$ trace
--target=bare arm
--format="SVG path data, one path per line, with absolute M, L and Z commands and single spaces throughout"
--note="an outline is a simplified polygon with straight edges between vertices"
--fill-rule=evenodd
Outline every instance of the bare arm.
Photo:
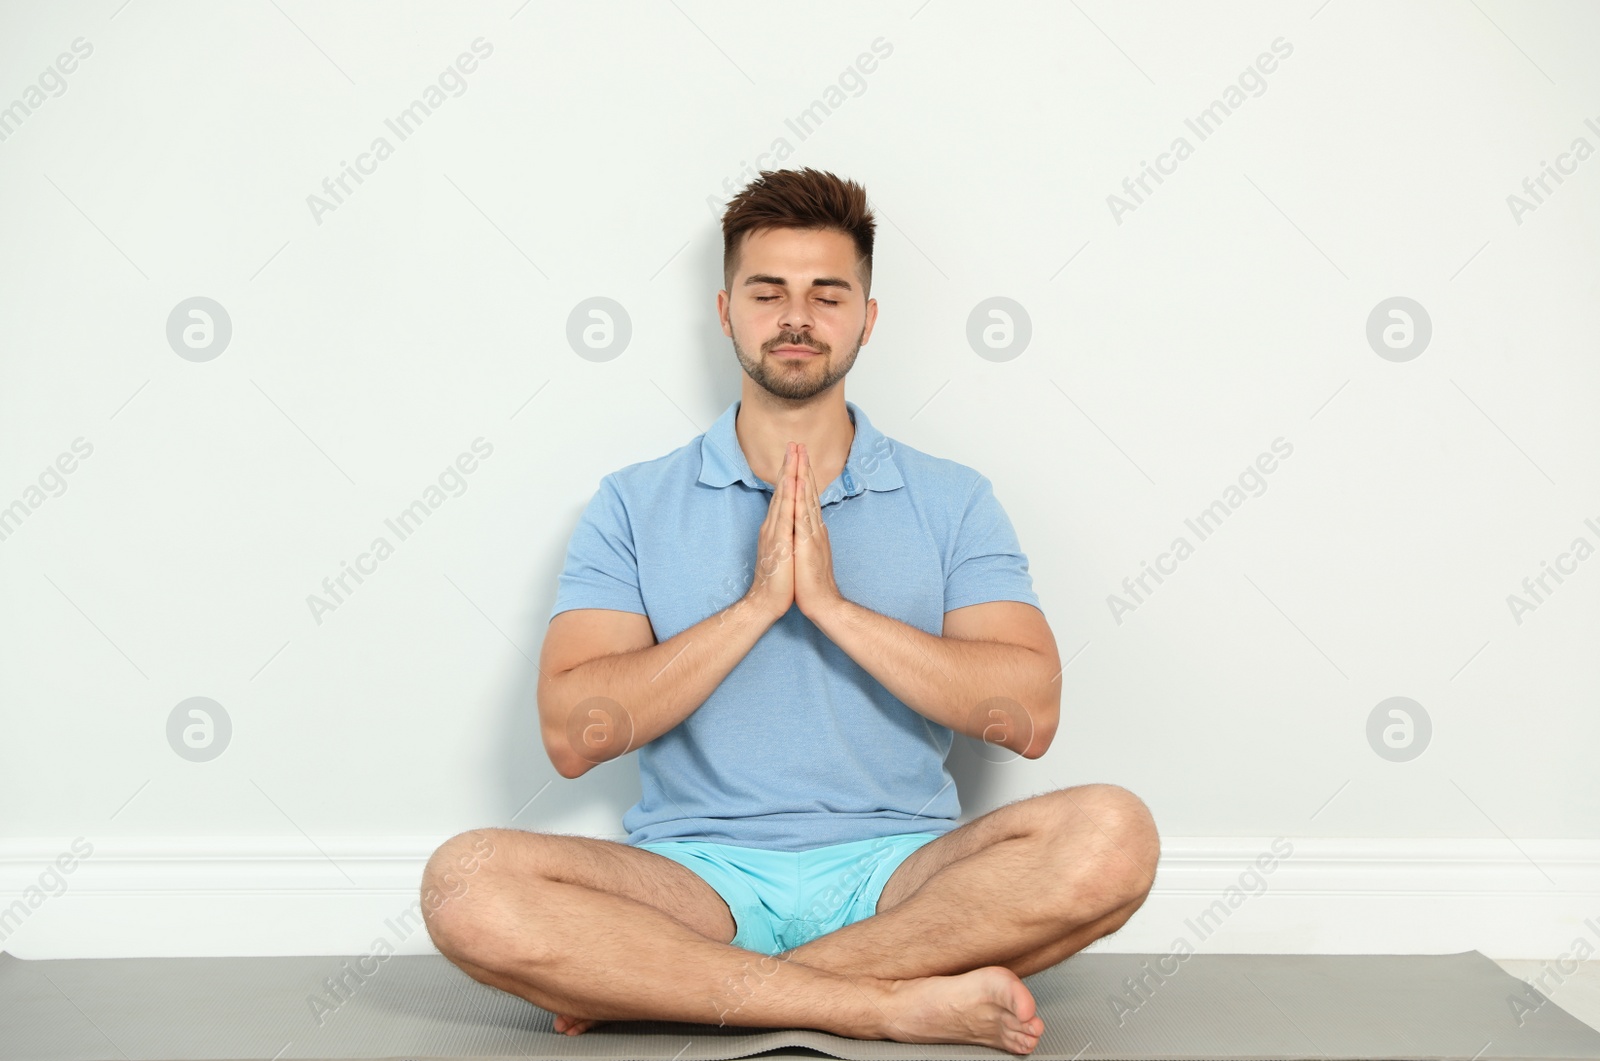
M 1053 636 L 1041 613 L 1029 604 L 1005 601 L 970 606 L 946 613 L 943 636 L 935 636 L 841 598 L 813 619 L 824 634 L 909 707 L 933 721 L 978 740 L 998 744 L 1033 760 L 1043 755 L 1052 742 L 1059 721 L 1061 668 Z
M 834 578 L 831 542 L 807 452 L 802 445 L 797 470 L 794 540 L 796 606 L 832 641 L 901 702 L 930 720 L 979 740 L 1000 745 L 1033 760 L 1043 755 L 1053 740 L 1059 721 L 1061 667 L 1053 635 L 1041 611 L 1029 603 L 1001 599 L 946 610 L 940 637 L 854 603 L 842 595 Z
M 562 666 L 556 625 L 572 615 L 572 623 L 584 622 L 581 609 L 555 616 L 546 639 L 537 694 L 543 741 L 551 761 L 564 778 L 577 778 L 597 764 L 619 757 L 669 731 L 701 705 L 776 620 L 744 599 L 661 642 L 644 647 L 601 655 L 576 665 Z M 648 619 L 631 613 L 607 612 L 613 630 L 624 615 L 643 623 L 648 634 Z
M 757 564 L 750 587 L 740 600 L 658 644 L 646 616 L 606 609 L 574 609 L 555 616 L 545 639 L 537 694 L 543 740 L 549 757 L 563 777 L 576 778 L 598 763 L 611 760 L 668 732 L 703 703 L 764 634 L 794 605 L 793 534 L 795 446 L 787 446 L 781 483 L 774 493 L 756 541 Z

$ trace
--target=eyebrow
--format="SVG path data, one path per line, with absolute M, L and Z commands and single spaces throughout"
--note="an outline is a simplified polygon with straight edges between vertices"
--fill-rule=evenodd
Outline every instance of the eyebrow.
M 755 274 L 750 276 L 743 282 L 743 286 L 762 285 L 773 285 L 787 287 L 787 282 L 785 278 L 768 274 Z M 847 280 L 837 277 L 819 277 L 812 280 L 811 287 L 836 287 L 853 292 L 853 285 Z

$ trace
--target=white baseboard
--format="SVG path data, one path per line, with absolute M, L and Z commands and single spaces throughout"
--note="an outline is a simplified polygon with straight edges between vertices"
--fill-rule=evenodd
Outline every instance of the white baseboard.
M 1573 954 L 1581 939 L 1600 950 L 1600 840 L 1278 838 L 1232 838 L 1163 838 L 1163 857 L 1150 896 L 1126 927 L 1091 946 L 1094 951 L 1172 953 L 1187 948 L 1196 953 L 1451 953 L 1476 949 L 1495 959 L 1541 959 Z M 396 953 L 432 953 L 433 946 L 419 918 L 421 868 L 443 837 L 329 838 L 313 844 L 297 836 L 253 838 L 135 838 L 96 841 L 85 858 L 73 854 L 72 838 L 0 840 L 0 948 L 23 958 L 210 955 L 371 954 L 385 947 Z

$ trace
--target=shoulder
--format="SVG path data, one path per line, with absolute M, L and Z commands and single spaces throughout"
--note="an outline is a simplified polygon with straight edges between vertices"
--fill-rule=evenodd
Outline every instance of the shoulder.
M 698 480 L 701 469 L 701 435 L 660 457 L 630 464 L 606 474 L 601 480 L 601 489 L 613 491 L 629 509 L 656 503 L 663 497 L 681 493 Z
M 913 498 L 920 503 L 938 502 L 959 508 L 987 480 L 978 470 L 959 461 L 931 454 L 883 435 L 880 448 L 887 450 Z

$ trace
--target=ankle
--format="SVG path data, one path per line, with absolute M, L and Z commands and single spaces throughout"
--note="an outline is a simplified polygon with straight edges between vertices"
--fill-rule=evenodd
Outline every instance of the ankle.
M 866 1008 L 869 1019 L 866 1037 L 885 1039 L 897 1038 L 892 1033 L 897 1015 L 903 1011 L 905 1001 L 900 993 L 917 981 L 910 980 L 895 980 L 872 977 L 859 976 L 851 978 L 869 1003 Z

